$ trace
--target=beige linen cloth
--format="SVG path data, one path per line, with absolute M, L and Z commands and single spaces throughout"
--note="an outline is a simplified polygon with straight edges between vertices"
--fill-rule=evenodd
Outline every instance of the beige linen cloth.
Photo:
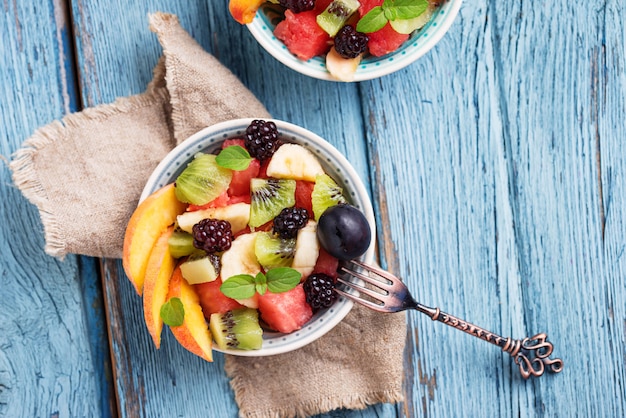
M 198 130 L 221 121 L 242 117 L 269 117 L 268 112 L 234 75 L 197 44 L 181 27 L 175 15 L 157 13 L 150 16 L 150 29 L 157 34 L 165 54 L 154 71 L 155 76 L 144 94 L 118 99 L 113 103 L 84 110 L 41 128 L 16 152 L 10 165 L 15 183 L 29 200 L 38 207 L 44 228 L 47 254 L 61 258 L 70 253 L 101 257 L 120 258 L 125 227 L 137 203 L 144 184 L 151 172 L 170 149 Z M 406 334 L 405 316 L 378 314 L 356 306 L 343 322 L 316 342 L 293 352 L 275 356 L 250 358 L 227 356 L 225 366 L 242 417 L 286 417 L 315 415 L 339 408 L 360 409 L 372 404 L 384 402 L 393 403 L 402 401 L 403 354 Z

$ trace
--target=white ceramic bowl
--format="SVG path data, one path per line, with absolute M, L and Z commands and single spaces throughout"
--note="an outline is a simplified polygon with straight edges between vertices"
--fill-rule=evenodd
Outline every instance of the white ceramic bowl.
M 353 81 L 362 81 L 377 78 L 397 71 L 409 65 L 424 55 L 438 43 L 451 26 L 461 7 L 462 0 L 449 0 L 438 8 L 431 19 L 422 29 L 415 31 L 405 43 L 397 50 L 387 55 L 380 57 L 369 56 L 364 58 L 358 67 Z M 306 61 L 301 60 L 289 52 L 284 44 L 274 36 L 273 31 L 277 23 L 276 14 L 271 11 L 273 7 L 265 5 L 261 7 L 248 27 L 253 36 L 268 53 L 288 67 L 300 73 L 314 78 L 332 81 L 336 81 L 327 70 L 324 57 L 315 57 Z
M 373 211 L 367 190 L 354 169 L 343 155 L 335 148 L 319 136 L 305 129 L 289 123 L 273 119 L 267 119 L 275 122 L 282 140 L 303 145 L 313 152 L 319 159 L 324 169 L 343 189 L 347 199 L 364 213 L 372 229 L 372 240 L 368 250 L 361 259 L 367 262 L 372 262 L 374 258 L 375 225 Z M 143 200 L 149 195 L 160 188 L 174 181 L 197 152 L 213 153 L 220 149 L 222 143 L 225 139 L 242 137 L 247 127 L 253 119 L 239 119 L 216 124 L 204 129 L 190 137 L 170 152 L 156 168 L 147 182 L 140 199 Z M 264 331 L 263 344 L 261 350 L 220 350 L 215 346 L 215 350 L 239 356 L 265 356 L 289 352 L 312 342 L 328 332 L 348 314 L 354 304 L 349 299 L 339 298 L 333 306 L 328 309 L 319 311 L 302 329 L 289 334 Z

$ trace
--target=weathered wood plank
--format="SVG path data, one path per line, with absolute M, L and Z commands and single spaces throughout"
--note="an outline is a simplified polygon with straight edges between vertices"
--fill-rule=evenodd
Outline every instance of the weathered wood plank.
M 100 286 L 94 260 L 72 256 L 61 262 L 45 254 L 41 221 L 35 207 L 26 200 L 13 184 L 7 164 L 0 164 L 0 254 L 0 274 L 2 286 L 0 297 L 0 416 L 111 416 L 109 360 L 105 319 L 102 310 Z M 0 10 L 0 80 L 0 158 L 6 163 L 21 144 L 36 128 L 77 109 L 75 78 L 67 11 L 62 1 L 37 2 L 4 2 Z
M 363 85 L 364 110 L 370 117 L 369 136 L 370 154 L 377 156 L 373 180 L 386 241 L 395 244 L 386 250 L 389 267 L 403 275 L 423 303 L 437 305 L 500 334 L 521 337 L 545 330 L 567 366 L 563 374 L 522 382 L 508 357 L 484 343 L 423 318 L 412 317 L 414 347 L 408 360 L 416 365 L 411 398 L 404 413 L 408 416 L 532 416 L 539 415 L 624 416 L 626 402 L 624 357 L 626 324 L 623 249 L 623 178 L 625 173 L 623 116 L 626 85 L 618 75 L 624 69 L 624 8 L 617 2 L 557 3 L 466 2 L 452 30 L 431 53 L 402 73 Z M 379 95 L 379 91 L 395 92 L 394 97 Z M 404 137 L 402 148 L 393 144 Z

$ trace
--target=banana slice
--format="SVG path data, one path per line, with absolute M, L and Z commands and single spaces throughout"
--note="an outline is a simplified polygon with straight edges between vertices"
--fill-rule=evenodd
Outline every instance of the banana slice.
M 363 54 L 359 55 L 354 58 L 344 58 L 337 52 L 335 48 L 331 48 L 326 56 L 326 67 L 330 74 L 336 79 L 342 81 L 349 82 L 354 80 L 355 74 L 359 64 L 360 64 Z
M 298 231 L 296 239 L 296 245 L 294 257 L 291 267 L 301 273 L 304 279 L 312 273 L 317 261 L 319 254 L 319 245 L 316 234 L 317 228 L 317 222 L 310 220 L 305 227 Z
M 231 277 L 241 274 L 247 274 L 255 276 L 261 271 L 261 267 L 257 260 L 255 252 L 255 244 L 256 238 L 259 233 L 244 234 L 239 236 L 233 241 L 230 248 L 222 254 L 221 263 L 221 276 L 222 282 L 226 282 Z M 256 293 L 252 298 L 244 299 L 237 299 L 237 301 L 243 305 L 254 309 L 258 308 L 258 294 Z
M 267 167 L 267 176 L 277 178 L 288 178 L 298 180 L 304 180 L 314 182 L 317 175 L 324 174 L 324 170 L 315 155 L 301 145 L 295 144 L 283 144 L 273 155 Z
M 231 225 L 232 232 L 235 234 L 247 227 L 250 215 L 250 204 L 244 203 L 237 203 L 228 206 L 198 210 L 199 211 L 185 212 L 177 217 L 178 226 L 183 230 L 192 234 L 192 227 L 203 219 L 210 218 L 224 220 L 228 221 Z

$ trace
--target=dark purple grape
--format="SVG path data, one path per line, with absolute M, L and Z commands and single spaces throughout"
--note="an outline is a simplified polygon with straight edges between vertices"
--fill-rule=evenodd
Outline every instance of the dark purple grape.
M 340 260 L 348 260 L 356 258 L 365 253 L 369 247 L 371 238 L 371 231 L 370 226 L 363 213 L 353 206 L 346 204 L 338 204 L 327 209 L 320 217 L 318 223 L 317 236 L 321 246 L 330 254 Z

